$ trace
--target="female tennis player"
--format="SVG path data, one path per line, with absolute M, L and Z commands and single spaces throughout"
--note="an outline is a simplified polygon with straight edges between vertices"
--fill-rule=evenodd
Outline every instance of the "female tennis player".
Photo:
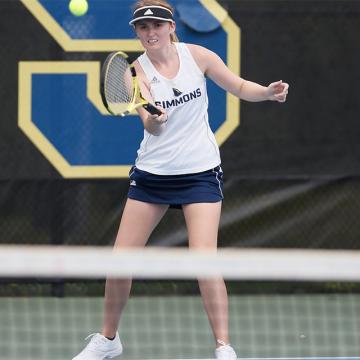
M 130 187 L 114 247 L 143 247 L 154 229 L 170 207 L 182 207 L 187 227 L 190 248 L 216 250 L 218 229 L 223 197 L 222 171 L 218 145 L 208 123 L 208 110 L 206 78 L 210 78 L 223 89 L 242 99 L 255 102 L 269 100 L 285 103 L 289 85 L 279 80 L 266 87 L 239 77 L 230 71 L 218 55 L 204 47 L 178 42 L 175 32 L 176 25 L 173 19 L 173 8 L 164 0 L 142 0 L 135 4 L 133 18 L 130 22 L 146 51 L 134 63 L 138 75 L 142 95 L 161 110 L 161 115 L 152 115 L 140 107 L 138 112 L 145 129 L 135 164 L 130 173 Z M 121 315 L 130 293 L 131 279 L 124 280 L 106 279 L 103 328 L 101 333 L 94 334 L 85 349 L 72 360 L 98 360 L 115 357 L 122 353 L 122 345 L 117 331 Z M 218 278 L 210 280 L 199 280 L 199 286 L 204 305 L 215 339 L 215 357 L 222 360 L 236 360 L 236 353 L 229 343 L 228 326 L 228 303 L 227 292 L 223 279 Z

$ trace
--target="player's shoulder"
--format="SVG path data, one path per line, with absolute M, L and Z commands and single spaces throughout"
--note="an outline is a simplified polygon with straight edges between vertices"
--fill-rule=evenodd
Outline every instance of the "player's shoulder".
M 205 47 L 196 44 L 188 43 L 184 43 L 186 47 L 190 50 L 191 53 L 198 54 L 204 54 L 208 52 L 209 50 Z
M 202 62 L 205 61 L 206 61 L 213 56 L 216 55 L 213 51 L 203 46 L 195 44 L 192 44 L 186 43 L 186 45 L 194 58 Z
M 142 77 L 144 73 L 144 70 L 142 68 L 138 59 L 135 59 L 132 63 L 133 67 L 134 67 L 138 78 Z
M 135 69 L 138 81 L 140 82 L 138 83 L 143 83 L 148 89 L 149 87 L 149 83 L 147 79 L 146 75 L 138 59 L 135 59 L 133 63 L 132 63 Z
M 198 45 L 185 43 L 188 48 L 191 54 L 198 65 L 203 72 L 207 69 L 209 61 L 215 54 L 214 52 L 205 47 Z

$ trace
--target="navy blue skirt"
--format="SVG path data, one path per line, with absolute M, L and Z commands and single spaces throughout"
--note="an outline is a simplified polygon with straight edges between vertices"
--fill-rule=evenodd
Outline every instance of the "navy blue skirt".
M 173 208 L 181 208 L 182 205 L 194 203 L 205 203 L 218 202 L 223 200 L 223 173 L 220 166 L 203 172 L 190 174 L 176 175 L 157 175 L 139 169 L 133 166 L 129 173 L 130 181 L 130 186 L 128 194 L 128 198 L 145 202 L 159 204 L 166 204 Z

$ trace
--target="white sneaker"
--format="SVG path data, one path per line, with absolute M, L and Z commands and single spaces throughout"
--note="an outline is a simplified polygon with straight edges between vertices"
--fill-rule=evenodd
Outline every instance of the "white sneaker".
M 215 356 L 217 360 L 237 360 L 237 356 L 234 349 L 229 344 L 225 344 L 225 343 L 221 341 L 217 341 L 223 345 L 215 349 Z
M 114 340 L 110 340 L 105 337 L 99 333 L 95 333 L 97 334 L 92 334 L 88 336 L 85 340 L 91 337 L 91 339 L 85 348 L 76 356 L 71 360 L 101 360 L 109 358 L 114 358 L 122 353 L 123 349 L 118 332 Z

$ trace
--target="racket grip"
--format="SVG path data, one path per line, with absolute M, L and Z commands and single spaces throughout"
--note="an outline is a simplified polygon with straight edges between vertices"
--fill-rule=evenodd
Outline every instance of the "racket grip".
M 162 115 L 162 112 L 153 105 L 149 103 L 148 104 L 144 104 L 143 106 L 145 110 L 149 112 L 150 114 L 155 115 L 160 115 L 158 116 Z

